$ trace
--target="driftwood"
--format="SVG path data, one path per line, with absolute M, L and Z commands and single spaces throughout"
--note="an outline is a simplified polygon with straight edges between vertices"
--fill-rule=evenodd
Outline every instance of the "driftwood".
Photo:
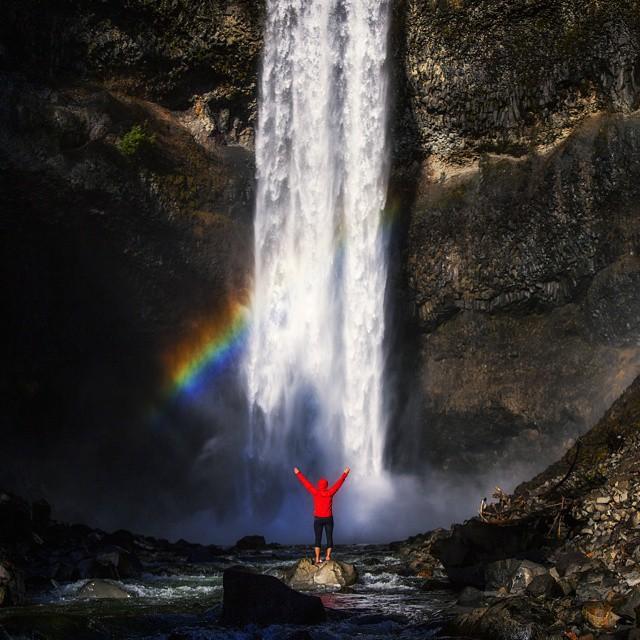
M 551 520 L 548 537 L 561 537 L 563 518 L 570 508 L 570 501 L 563 497 L 557 502 L 546 502 L 537 496 L 531 497 L 524 495 L 511 496 L 497 486 L 492 495 L 496 502 L 488 503 L 486 497 L 481 500 L 478 516 L 483 522 L 498 525 L 505 525 L 514 524 L 524 519 L 542 516 Z

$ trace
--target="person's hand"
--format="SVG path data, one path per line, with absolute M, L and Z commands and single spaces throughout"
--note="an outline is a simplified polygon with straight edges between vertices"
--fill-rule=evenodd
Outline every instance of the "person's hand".
M 350 472 L 350 468 L 348 467 L 346 467 L 344 471 L 345 474 L 348 474 Z
M 294 474 L 296 474 L 296 475 L 300 473 L 300 472 L 299 468 L 295 467 L 294 468 Z

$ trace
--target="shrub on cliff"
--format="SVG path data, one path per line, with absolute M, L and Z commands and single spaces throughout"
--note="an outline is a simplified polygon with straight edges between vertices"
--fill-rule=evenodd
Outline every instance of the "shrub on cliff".
M 150 134 L 142 125 L 136 124 L 116 142 L 116 146 L 121 153 L 128 157 L 135 157 L 140 151 L 153 145 L 155 141 L 155 134 Z

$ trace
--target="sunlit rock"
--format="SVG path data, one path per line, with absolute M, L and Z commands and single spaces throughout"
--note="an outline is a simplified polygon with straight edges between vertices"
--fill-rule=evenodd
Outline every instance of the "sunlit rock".
M 239 550 L 257 550 L 262 549 L 266 547 L 266 541 L 264 536 L 258 535 L 248 535 L 238 540 L 235 545 L 235 548 Z
M 77 595 L 81 598 L 106 599 L 123 599 L 130 598 L 131 594 L 114 583 L 105 580 L 95 579 L 84 584 L 78 591 Z
M 323 563 L 319 566 L 314 564 L 310 559 L 305 558 L 300 560 L 290 571 L 285 573 L 284 580 L 290 586 L 296 589 L 314 589 L 322 587 L 330 587 L 339 588 L 351 585 L 357 582 L 358 574 L 354 565 L 338 561 L 332 560 Z

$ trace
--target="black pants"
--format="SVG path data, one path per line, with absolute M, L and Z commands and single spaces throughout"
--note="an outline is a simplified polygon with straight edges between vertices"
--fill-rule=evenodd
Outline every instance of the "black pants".
M 315 547 L 321 547 L 322 533 L 324 527 L 326 533 L 327 547 L 332 549 L 333 545 L 333 530 L 334 524 L 332 515 L 329 517 L 314 517 Z

